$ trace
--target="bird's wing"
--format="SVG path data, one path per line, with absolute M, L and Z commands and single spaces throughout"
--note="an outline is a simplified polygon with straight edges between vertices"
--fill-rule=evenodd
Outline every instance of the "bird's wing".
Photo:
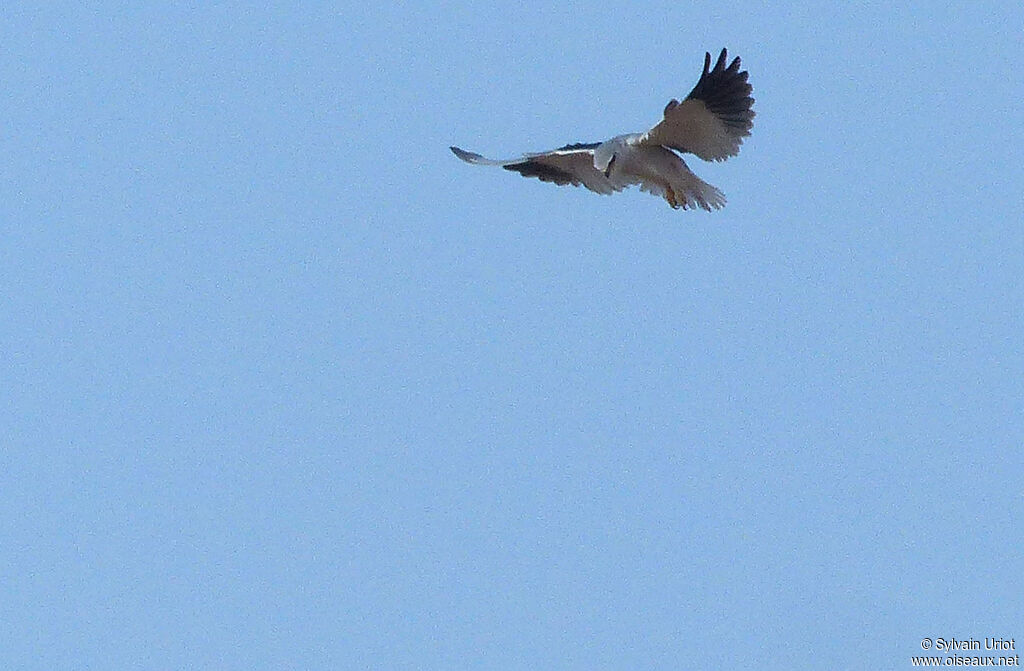
M 697 84 L 683 102 L 672 99 L 665 108 L 663 120 L 642 137 L 641 143 L 661 145 L 682 152 L 692 153 L 705 160 L 721 161 L 737 154 L 744 137 L 749 136 L 755 114 L 751 108 L 754 100 L 750 95 L 752 88 L 748 81 L 748 71 L 740 71 L 740 58 L 736 58 L 726 68 L 727 52 L 724 48 L 711 69 L 711 55 L 707 52 L 703 72 Z
M 571 184 L 575 186 L 583 185 L 592 191 L 603 194 L 610 194 L 625 187 L 614 183 L 594 167 L 593 154 L 598 142 L 588 144 L 572 144 L 547 152 L 527 154 L 519 158 L 503 160 L 488 159 L 478 154 L 466 151 L 454 146 L 449 148 L 457 157 L 471 164 L 500 166 L 507 170 L 518 172 L 525 177 L 536 177 L 543 181 L 563 185 Z

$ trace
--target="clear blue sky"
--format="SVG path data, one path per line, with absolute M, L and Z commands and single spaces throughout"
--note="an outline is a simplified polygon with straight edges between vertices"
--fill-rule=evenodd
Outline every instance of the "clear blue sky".
M 14 669 L 557 669 L 908 669 L 923 637 L 1024 637 L 1024 118 L 1020 4 L 784 3 L 538 3 L 528 5 L 317 3 L 275 10 L 242 4 L 58 3 L 2 10 L 0 149 L 0 667 Z M 757 99 L 754 131 L 736 160 L 689 164 L 730 198 L 718 213 L 677 211 L 636 189 L 609 198 L 458 162 L 448 144 L 500 157 L 646 129 L 697 81 L 705 50 L 741 55 Z

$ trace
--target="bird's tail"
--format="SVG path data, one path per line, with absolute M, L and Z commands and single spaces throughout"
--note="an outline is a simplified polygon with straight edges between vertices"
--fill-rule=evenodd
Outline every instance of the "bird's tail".
M 702 180 L 687 170 L 683 178 L 674 180 L 673 190 L 677 204 L 673 204 L 673 207 L 682 207 L 683 209 L 699 207 L 707 211 L 724 207 L 726 199 L 723 193 L 715 187 Z
M 702 180 L 689 170 L 684 164 L 681 169 L 668 176 L 662 181 L 657 183 L 648 181 L 641 185 L 641 189 L 664 198 L 674 209 L 694 209 L 698 207 L 708 211 L 721 208 L 727 203 L 724 194 L 715 187 Z

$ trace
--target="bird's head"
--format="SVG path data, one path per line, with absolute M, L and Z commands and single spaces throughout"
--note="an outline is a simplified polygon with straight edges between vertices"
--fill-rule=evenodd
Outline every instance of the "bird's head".
M 611 177 L 611 169 L 615 164 L 615 159 L 628 152 L 632 135 L 618 135 L 597 145 L 594 151 L 594 167 L 603 172 L 605 177 Z
M 594 149 L 594 165 L 596 169 L 604 173 L 606 177 L 610 177 L 611 171 L 615 161 L 617 153 L 621 145 L 617 138 L 612 138 L 614 139 L 604 142 Z
M 613 153 L 613 155 L 604 171 L 605 177 L 610 178 L 611 171 L 613 166 L 615 162 L 616 157 Z

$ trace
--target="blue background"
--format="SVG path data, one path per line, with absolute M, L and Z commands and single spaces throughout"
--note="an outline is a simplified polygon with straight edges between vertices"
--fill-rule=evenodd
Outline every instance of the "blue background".
M 298 10 L 226 3 L 58 3 L 1 10 L 0 243 L 0 658 L 3 668 L 667 669 L 908 668 L 924 637 L 1024 637 L 1024 196 L 1020 3 L 624 3 L 439 4 L 305 3 Z M 688 163 L 730 198 L 719 213 L 683 212 L 635 189 L 609 198 L 458 162 L 448 144 L 500 157 L 646 129 L 697 81 L 704 53 L 727 46 L 750 72 L 758 118 L 740 156 L 724 164 Z

